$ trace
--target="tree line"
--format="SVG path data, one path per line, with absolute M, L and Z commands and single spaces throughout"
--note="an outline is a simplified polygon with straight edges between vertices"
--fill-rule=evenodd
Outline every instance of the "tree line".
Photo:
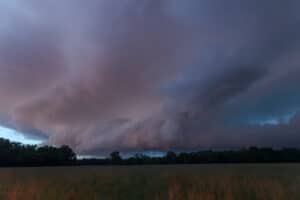
M 300 162 L 300 150 L 295 148 L 285 148 L 281 149 L 263 148 L 251 147 L 238 150 L 212 151 L 213 150 L 193 152 L 183 152 L 177 153 L 170 151 L 159 157 L 152 157 L 145 154 L 139 153 L 127 158 L 122 158 L 120 152 L 116 151 L 111 153 L 109 157 L 100 159 L 93 158 L 85 159 L 77 159 L 76 155 L 72 149 L 65 145 L 60 147 L 46 146 L 24 145 L 0 138 L 0 166 L 50 166 L 73 165 L 140 165 L 173 164 L 195 164 L 218 163 L 267 163 Z
M 34 145 L 23 145 L 19 143 L 11 142 L 8 140 L 0 138 L 0 166 L 43 166 L 64 165 L 68 165 L 73 164 L 76 160 L 76 155 L 71 148 L 65 145 L 59 147 L 47 146 L 43 146 L 39 147 Z
M 88 159 L 78 160 L 78 164 L 85 165 L 145 165 L 168 164 L 193 164 L 234 163 L 287 163 L 300 162 L 300 150 L 293 148 L 284 148 L 279 150 L 275 150 L 271 148 L 263 148 L 251 147 L 247 148 L 238 150 L 214 151 L 210 150 L 206 151 L 190 152 L 191 153 L 184 152 L 176 153 L 172 151 L 167 152 L 164 156 L 160 157 L 151 157 L 145 154 L 135 154 L 134 156 L 124 159 L 121 156 L 119 152 L 115 152 L 111 153 L 109 158 L 103 159 Z

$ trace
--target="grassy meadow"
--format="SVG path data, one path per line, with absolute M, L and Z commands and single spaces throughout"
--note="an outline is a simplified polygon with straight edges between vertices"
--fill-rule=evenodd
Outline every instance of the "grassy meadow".
M 279 200 L 300 200 L 300 165 L 296 164 L 242 164 L 240 165 L 193 165 L 147 166 L 114 166 L 92 167 L 67 167 L 45 168 L 0 168 L 0 199 L 9 200 L 100 200 L 199 200 L 250 200 L 254 199 Z

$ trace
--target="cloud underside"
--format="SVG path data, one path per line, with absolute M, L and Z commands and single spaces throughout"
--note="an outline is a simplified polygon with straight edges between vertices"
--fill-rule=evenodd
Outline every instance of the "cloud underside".
M 116 1 L 107 0 L 86 2 L 65 0 L 59 2 L 47 0 L 42 2 L 14 0 L 0 2 L 0 116 L 1 124 L 17 129 L 29 137 L 43 137 L 50 144 L 69 144 L 79 153 L 98 154 L 115 150 L 125 151 L 208 148 L 233 148 L 252 145 L 281 147 L 286 146 L 299 147 L 300 137 L 300 116 L 298 112 L 300 108 L 300 28 L 299 2 L 295 0 L 280 1 L 255 0 L 218 2 L 193 0 L 185 1 L 176 0 L 168 1 L 136 0 Z

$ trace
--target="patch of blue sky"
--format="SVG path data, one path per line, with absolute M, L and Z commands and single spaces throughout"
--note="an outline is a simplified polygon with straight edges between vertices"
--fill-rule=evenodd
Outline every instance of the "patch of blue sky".
M 21 133 L 13 129 L 1 126 L 0 127 L 0 138 L 8 139 L 9 140 L 13 142 L 16 142 L 28 145 L 37 145 L 42 143 L 43 141 L 41 140 L 28 138 Z

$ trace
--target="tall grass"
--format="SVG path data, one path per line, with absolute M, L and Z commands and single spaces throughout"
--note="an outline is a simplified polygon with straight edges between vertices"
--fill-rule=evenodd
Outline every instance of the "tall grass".
M 46 200 L 51 199 L 60 200 L 102 200 L 116 199 L 125 200 L 207 200 L 253 200 L 257 199 L 274 200 L 296 200 L 300 199 L 300 165 L 205 165 L 183 166 L 147 166 L 125 167 L 80 167 L 46 168 L 30 168 L 0 169 L 0 199 L 11 200 Z

